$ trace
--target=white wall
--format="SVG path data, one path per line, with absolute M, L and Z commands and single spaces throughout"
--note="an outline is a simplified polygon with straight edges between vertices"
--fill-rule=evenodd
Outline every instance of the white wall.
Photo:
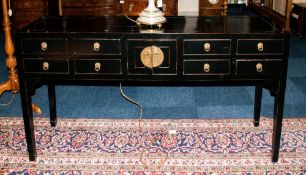
M 198 10 L 199 0 L 178 0 L 178 15 L 198 15 Z M 274 0 L 274 2 L 273 9 L 284 15 L 285 15 L 286 1 L 287 0 Z M 293 3 L 306 3 L 306 0 L 293 0 Z
M 199 4 L 199 0 L 178 0 L 178 15 L 198 15 Z
M 178 0 L 178 15 L 198 15 L 199 5 L 199 0 Z M 239 0 L 239 2 L 243 2 L 247 3 L 247 0 Z

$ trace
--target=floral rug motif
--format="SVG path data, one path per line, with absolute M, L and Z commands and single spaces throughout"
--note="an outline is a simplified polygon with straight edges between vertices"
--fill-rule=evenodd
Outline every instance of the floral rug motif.
M 254 127 L 251 119 L 219 119 L 215 120 L 193 119 L 145 119 L 140 122 L 136 119 L 65 119 L 59 118 L 57 126 L 52 128 L 47 118 L 35 118 L 35 132 L 37 151 L 37 161 L 29 162 L 26 148 L 26 144 L 22 117 L 0 117 L 0 175 L 30 175 L 34 174 L 93 175 L 108 174 L 141 175 L 148 174 L 152 175 L 193 174 L 215 175 L 232 174 L 255 175 L 273 175 L 277 174 L 292 175 L 296 174 L 301 175 L 306 174 L 306 118 L 292 119 L 284 119 L 283 124 L 280 154 L 278 163 L 271 163 L 272 119 L 261 118 L 260 127 Z

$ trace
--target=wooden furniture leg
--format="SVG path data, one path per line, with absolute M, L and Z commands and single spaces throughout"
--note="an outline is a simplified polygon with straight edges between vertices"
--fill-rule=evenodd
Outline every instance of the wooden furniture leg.
M 37 114 L 42 114 L 42 112 L 40 108 L 40 107 L 33 103 L 31 104 L 33 112 Z
M 17 65 L 16 56 L 15 58 L 14 53 L 15 49 L 12 41 L 10 23 L 7 6 L 7 0 L 2 0 L 3 16 L 3 23 L 5 35 L 5 50 L 7 57 L 5 62 L 8 69 L 8 80 L 3 83 L 0 84 L 0 95 L 1 95 L 6 91 L 10 91 L 15 94 L 18 93 L 19 89 L 20 89 L 18 75 L 16 67 Z M 35 113 L 40 114 L 42 113 L 40 108 L 34 104 L 32 104 L 32 108 Z
M 49 102 L 50 118 L 50 122 L 52 127 L 55 127 L 57 123 L 56 108 L 56 104 L 55 89 L 55 85 L 53 84 L 48 84 L 48 94 Z
M 31 95 L 29 91 L 29 82 L 27 81 L 21 81 L 20 95 L 22 104 L 23 117 L 25 132 L 26 137 L 27 147 L 28 152 L 30 161 L 35 161 L 37 153 L 36 152 L 36 147 L 34 129 L 33 114 L 31 106 Z
M 62 4 L 62 0 L 58 0 L 59 16 L 63 16 Z
M 257 85 L 256 84 L 255 93 L 255 98 L 254 113 L 254 125 L 255 127 L 259 126 L 260 120 L 261 103 L 262 98 L 262 94 L 263 88 L 261 84 Z
M 17 93 L 19 90 L 19 85 L 18 76 L 16 68 L 17 63 L 14 55 L 14 47 L 10 31 L 11 31 L 10 25 L 10 21 L 8 15 L 7 2 L 6 0 L 2 0 L 3 16 L 3 23 L 5 35 L 5 50 L 7 57 L 5 62 L 8 69 L 8 80 L 0 85 L 0 96 L 3 92 L 7 91 L 11 91 L 13 93 Z
M 275 97 L 274 110 L 273 128 L 272 143 L 272 160 L 273 162 L 277 162 L 279 157 L 279 152 L 281 136 L 282 125 L 283 115 L 283 111 L 285 95 L 285 86 L 286 85 L 282 84 L 287 82 L 284 80 L 279 82 L 278 81 L 277 89 L 277 93 Z

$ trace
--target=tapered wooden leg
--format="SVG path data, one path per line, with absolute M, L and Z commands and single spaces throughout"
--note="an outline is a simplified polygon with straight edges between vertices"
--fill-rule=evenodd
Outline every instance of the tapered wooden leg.
M 49 102 L 50 118 L 50 122 L 52 127 L 55 127 L 57 123 L 56 108 L 56 104 L 55 89 L 55 85 L 53 84 L 48 84 L 48 94 Z
M 284 83 L 286 82 L 279 82 L 278 84 L 277 93 L 275 97 L 274 112 L 273 127 L 272 146 L 272 160 L 273 162 L 277 162 L 279 157 L 279 153 L 281 136 L 282 125 L 283 115 L 283 111 L 285 95 L 285 87 Z
M 34 131 L 33 114 L 31 104 L 31 97 L 28 89 L 29 85 L 27 81 L 25 82 L 21 82 L 20 95 L 21 99 L 23 115 L 24 126 L 25 132 L 26 137 L 27 147 L 28 152 L 30 161 L 35 161 L 36 159 L 36 154 L 37 156 L 36 149 L 35 138 Z
M 259 126 L 260 120 L 261 103 L 262 99 L 262 94 L 263 88 L 261 84 L 257 85 L 256 84 L 255 93 L 255 98 L 254 113 L 254 125 L 255 127 Z

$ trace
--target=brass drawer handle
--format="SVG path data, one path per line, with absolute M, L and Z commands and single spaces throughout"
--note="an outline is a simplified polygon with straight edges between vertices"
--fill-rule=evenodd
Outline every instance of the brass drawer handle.
M 93 45 L 94 52 L 95 51 L 99 51 L 100 49 L 100 43 L 99 42 L 95 42 Z
M 41 49 L 45 51 L 45 49 L 46 51 L 48 46 L 47 42 L 42 42 L 41 45 Z
M 204 71 L 205 72 L 209 72 L 210 70 L 210 65 L 207 63 L 205 63 L 203 67 Z
M 48 69 L 49 71 L 49 63 L 47 62 L 43 62 L 43 70 L 47 71 Z
M 264 44 L 261 42 L 257 44 L 258 51 L 262 52 L 264 49 Z
M 205 52 L 209 52 L 211 48 L 211 45 L 209 43 L 205 43 L 204 46 L 204 48 Z
M 98 72 L 101 70 L 101 63 L 100 62 L 96 62 L 95 65 L 95 71 Z
M 257 63 L 256 66 L 257 73 L 258 72 L 262 72 L 263 70 L 263 65 L 261 63 Z

